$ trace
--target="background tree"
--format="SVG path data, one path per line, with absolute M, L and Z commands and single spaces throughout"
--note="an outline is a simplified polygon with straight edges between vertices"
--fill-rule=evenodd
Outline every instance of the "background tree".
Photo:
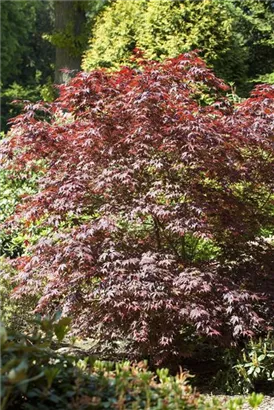
M 87 46 L 89 33 L 92 27 L 93 19 L 106 4 L 108 0 L 101 0 L 85 1 L 77 0 L 73 1 L 58 0 L 54 1 L 55 17 L 55 25 L 54 32 L 49 38 L 52 43 L 56 46 L 55 73 L 55 83 L 59 84 L 65 82 L 69 77 L 68 72 L 60 71 L 65 68 L 75 73 L 79 71 L 81 67 L 81 63 L 82 55 Z
M 75 70 L 75 72 L 80 71 L 81 61 L 81 57 L 85 43 L 85 30 L 87 21 L 86 16 L 85 7 L 87 3 L 83 1 L 54 1 L 55 21 L 55 27 L 53 36 L 51 36 L 51 41 L 56 47 L 55 70 L 55 83 L 59 84 L 64 82 L 67 76 L 67 74 L 59 70 L 66 68 L 69 70 Z
M 54 98 L 53 82 L 60 83 L 68 79 L 68 72 L 61 72 L 60 69 L 65 68 L 69 70 L 74 70 L 74 75 L 80 68 L 81 56 L 87 45 L 89 34 L 96 16 L 103 7 L 107 4 L 107 0 L 77 1 L 62 1 L 38 0 L 33 2 L 22 0 L 18 1 L 1 1 L 1 48 L 2 52 L 1 65 L 1 79 L 2 83 L 1 102 L 1 117 L 2 129 L 6 132 L 8 119 L 18 114 L 23 105 L 10 104 L 14 100 L 25 100 L 36 101 L 40 99 L 49 100 Z
M 20 1 L 5 1 L 1 2 L 1 79 L 2 85 L 5 89 L 10 85 L 15 82 L 23 86 L 30 85 L 37 85 L 37 76 L 39 77 L 39 81 L 44 84 L 52 73 L 53 51 L 53 47 L 43 38 L 43 34 L 49 31 L 53 28 L 53 11 L 52 2 L 48 1 L 40 0 L 32 2 L 22 0 Z
M 7 130 L 7 120 L 18 113 L 20 110 L 20 105 L 17 107 L 10 102 L 17 99 L 26 99 L 34 101 L 43 98 L 51 98 L 48 94 L 49 90 L 47 85 L 52 83 L 53 77 L 54 49 L 52 45 L 43 37 L 44 33 L 53 29 L 53 10 L 52 3 L 48 1 L 39 0 L 34 2 L 28 1 L 5 1 L 1 2 L 1 80 L 2 84 L 1 91 L 1 122 L 2 130 Z
M 258 76 L 262 82 L 267 82 L 273 72 L 274 60 L 274 6 L 273 1 L 269 0 L 260 1 L 254 0 L 247 0 L 239 1 L 235 0 L 234 2 L 236 7 L 240 8 L 241 12 L 237 23 L 237 30 L 243 33 L 245 44 L 248 50 L 248 56 L 247 60 L 248 70 L 248 79 L 255 80 Z
M 34 5 L 25 1 L 15 2 L 9 1 L 1 2 L 1 54 L 1 81 L 3 85 L 7 84 L 8 80 L 13 78 L 18 72 L 18 67 L 21 61 L 21 57 L 26 49 L 26 45 L 29 36 L 29 32 L 33 29 L 35 18 L 35 12 Z
M 249 81 L 260 75 L 272 70 L 271 66 L 274 62 L 273 53 L 273 7 L 271 1 L 262 2 L 257 0 L 238 2 L 214 0 L 187 0 L 183 1 L 159 0 L 139 0 L 127 1 L 119 0 L 111 3 L 98 19 L 90 40 L 90 48 L 83 59 L 83 69 L 89 70 L 98 66 L 107 67 L 117 67 L 122 64 L 128 64 L 131 51 L 135 47 L 139 47 L 146 51 L 147 56 L 158 60 L 168 57 L 174 57 L 182 52 L 197 48 L 201 50 L 201 54 L 214 69 L 216 73 L 227 81 L 235 82 L 237 89 L 241 94 L 245 94 L 251 87 Z

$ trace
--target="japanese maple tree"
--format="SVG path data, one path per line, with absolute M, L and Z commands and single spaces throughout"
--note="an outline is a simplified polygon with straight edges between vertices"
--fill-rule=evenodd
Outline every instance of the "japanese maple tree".
M 24 113 L 14 119 L 10 137 L 1 146 L 3 166 L 17 171 L 43 167 L 44 172 L 39 181 L 39 193 L 23 198 L 13 218 L 5 223 L 10 227 L 19 225 L 23 231 L 37 225 L 47 228 L 48 236 L 40 238 L 36 244 L 28 245 L 25 255 L 13 261 L 17 270 L 15 296 L 39 295 L 38 311 L 60 310 L 74 318 L 75 329 L 83 334 L 97 336 L 103 341 L 126 340 L 134 350 L 157 361 L 173 354 L 184 354 L 188 337 L 211 337 L 218 343 L 229 344 L 269 329 L 274 312 L 273 296 L 273 245 L 263 236 L 273 230 L 274 151 L 273 146 L 274 86 L 258 85 L 249 99 L 235 107 L 225 96 L 226 87 L 194 52 L 160 63 L 146 61 L 137 53 L 138 69 L 124 67 L 120 71 L 112 73 L 102 70 L 78 74 L 69 84 L 60 86 L 60 97 L 51 104 L 27 105 Z

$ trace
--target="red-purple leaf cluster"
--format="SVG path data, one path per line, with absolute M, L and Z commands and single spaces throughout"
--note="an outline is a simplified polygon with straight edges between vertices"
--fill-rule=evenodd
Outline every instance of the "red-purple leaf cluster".
M 125 338 L 143 354 L 159 359 L 168 354 L 181 354 L 186 330 L 194 335 L 212 337 L 221 343 L 229 343 L 269 328 L 274 311 L 273 269 L 274 265 L 273 246 L 262 238 L 262 231 L 273 228 L 274 145 L 274 86 L 258 85 L 251 97 L 235 108 L 225 96 L 226 85 L 211 72 L 194 52 L 161 63 L 146 62 L 141 70 L 126 68 L 112 74 L 102 70 L 79 74 L 67 85 L 60 86 L 60 96 L 53 104 L 28 106 L 25 112 L 13 120 L 12 136 L 1 147 L 5 166 L 20 169 L 37 165 L 37 160 L 44 159 L 43 166 L 47 168 L 39 183 L 39 193 L 25 199 L 19 207 L 13 223 L 23 218 L 26 225 L 34 223 L 52 227 L 52 234 L 29 250 L 29 255 L 16 260 L 18 285 L 14 295 L 35 294 L 41 296 L 37 309 L 42 311 L 60 308 L 74 319 L 75 327 L 85 334 L 98 334 L 102 340 L 109 341 Z

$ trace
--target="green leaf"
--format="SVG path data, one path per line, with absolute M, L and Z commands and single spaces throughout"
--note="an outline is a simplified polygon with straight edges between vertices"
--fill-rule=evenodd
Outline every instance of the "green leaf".
M 255 366 L 252 365 L 248 370 L 247 373 L 249 375 L 253 374 L 255 369 Z
M 266 355 L 265 354 L 261 354 L 258 358 L 258 361 L 263 361 L 265 359 Z
M 54 327 L 54 331 L 57 338 L 60 343 L 64 338 L 66 334 L 67 334 L 69 330 L 69 326 L 71 322 L 72 321 L 68 318 L 62 318 Z
M 0 324 L 0 347 L 4 345 L 8 339 L 8 335 L 6 330 L 3 324 Z
M 10 370 L 8 374 L 8 379 L 11 384 L 16 384 L 22 381 L 27 378 L 28 364 L 26 359 L 23 359 L 18 366 Z

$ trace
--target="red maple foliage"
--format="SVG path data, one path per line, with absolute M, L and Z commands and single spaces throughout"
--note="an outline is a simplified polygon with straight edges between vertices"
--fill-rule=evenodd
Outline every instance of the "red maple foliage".
M 273 246 L 263 238 L 262 233 L 273 228 L 274 150 L 273 146 L 274 86 L 266 85 L 257 86 L 249 99 L 235 107 L 225 96 L 226 87 L 194 52 L 161 63 L 146 62 L 141 69 L 123 68 L 114 74 L 101 70 L 79 74 L 67 85 L 60 86 L 60 97 L 51 104 L 28 105 L 24 113 L 14 119 L 11 137 L 3 143 L 1 150 L 5 166 L 19 170 L 38 166 L 37 160 L 43 159 L 44 174 L 39 181 L 39 193 L 24 199 L 18 208 L 12 224 L 21 219 L 27 225 L 35 223 L 53 228 L 50 235 L 28 249 L 28 255 L 16 260 L 18 285 L 14 295 L 39 294 L 38 311 L 60 309 L 74 318 L 74 327 L 84 334 L 95 335 L 106 341 L 126 339 L 134 349 L 157 360 L 171 354 L 184 354 L 184 342 L 189 335 L 211 337 L 222 343 L 229 343 L 265 330 L 270 326 L 274 311 L 273 294 Z

